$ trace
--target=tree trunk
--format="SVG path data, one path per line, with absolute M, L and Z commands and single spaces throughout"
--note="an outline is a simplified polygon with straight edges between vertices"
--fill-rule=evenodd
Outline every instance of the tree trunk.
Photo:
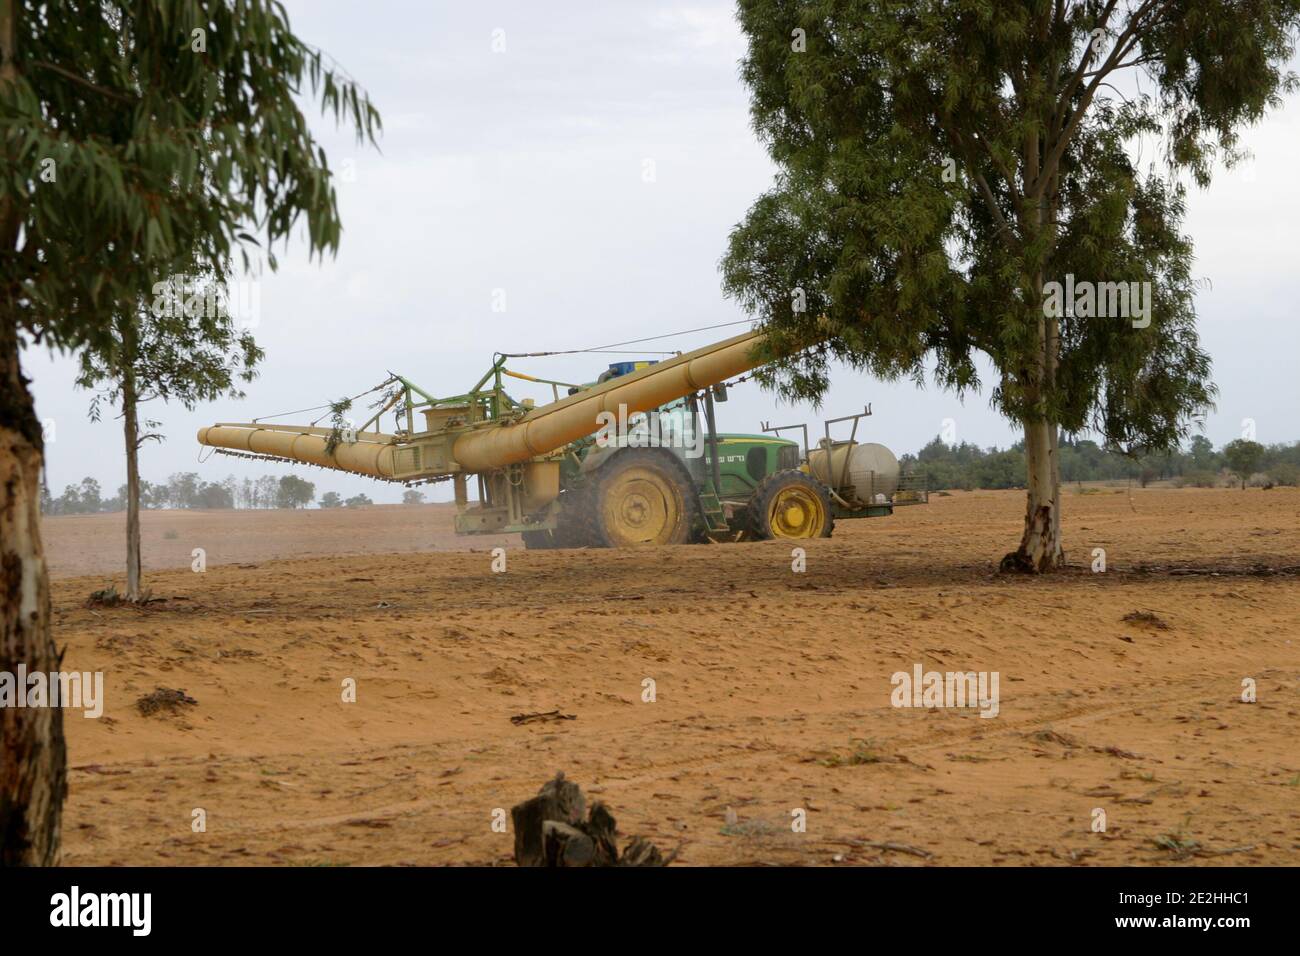
M 1059 443 L 1060 430 L 1054 422 L 1050 426 L 1050 446 L 1051 486 L 1053 490 L 1055 505 L 1052 510 L 1053 518 L 1053 535 L 1056 545 L 1057 559 L 1053 567 L 1064 565 L 1064 556 L 1061 533 L 1061 487 Z
M 1024 420 L 1027 490 L 1025 525 L 1019 549 L 1004 556 L 1000 566 L 1003 571 L 1038 573 L 1054 570 L 1064 563 L 1060 522 L 1060 478 L 1057 423 L 1050 420 L 1051 397 L 1055 387 L 1059 361 L 1060 317 L 1049 316 L 1043 307 L 1044 257 L 1029 277 L 1034 322 L 1037 326 L 1037 350 L 1024 383 L 1030 411 Z M 1046 232 L 1054 246 L 1056 238 L 1055 200 L 1045 189 L 1019 217 L 1025 236 L 1036 239 Z M 1038 180 L 1043 153 L 1039 131 L 1031 127 L 1027 132 L 1024 150 L 1025 182 Z
M 1027 506 L 1024 530 L 1019 548 L 1003 558 L 1001 565 L 1003 571 L 1038 573 L 1056 569 L 1064 563 L 1060 529 L 1060 490 L 1056 426 L 1044 420 L 1024 422 L 1027 475 Z
M 55 649 L 50 630 L 50 597 L 40 532 L 39 490 L 44 450 L 39 423 L 19 365 L 17 331 L 10 316 L 0 316 L 0 671 L 13 676 L 16 694 L 26 694 L 27 686 L 15 684 L 20 666 L 29 674 L 58 671 L 61 656 Z M 66 756 L 61 708 L 0 706 L 0 865 L 55 865 L 58 861 L 62 804 L 66 793 Z
M 1026 514 L 1023 535 L 1017 551 L 1004 555 L 1000 570 L 1027 573 L 1041 573 L 1057 569 L 1064 564 L 1061 530 L 1061 514 L 1059 450 L 1059 428 L 1044 413 L 1024 421 L 1027 491 Z M 1059 325 L 1054 321 L 1040 320 L 1040 367 L 1030 393 L 1036 407 L 1043 408 L 1041 381 L 1049 388 L 1055 384 Z M 1036 279 L 1037 289 L 1042 289 L 1041 273 Z
M 139 440 L 133 323 L 128 318 L 123 324 L 123 348 L 122 399 L 127 470 L 126 509 L 127 580 L 125 598 L 130 601 L 139 601 L 141 597 L 141 554 L 139 508 L 139 483 L 138 460 Z
M 42 433 L 19 362 L 15 309 L 8 288 L 0 302 L 0 671 L 12 677 L 16 693 L 25 693 L 27 688 L 16 686 L 19 666 L 28 673 L 56 671 L 60 658 L 51 638 L 48 581 L 40 535 L 40 493 L 43 459 Z M 0 865 L 55 865 L 58 861 L 62 804 L 66 793 L 66 759 L 61 708 L 0 706 Z M 0 89 L 8 90 L 16 81 L 17 5 L 7 2 L 0 4 Z M 17 248 L 19 224 L 8 198 L 0 200 L 0 247 L 7 256 Z M 10 166 L 17 133 L 12 133 L 4 146 L 4 162 Z

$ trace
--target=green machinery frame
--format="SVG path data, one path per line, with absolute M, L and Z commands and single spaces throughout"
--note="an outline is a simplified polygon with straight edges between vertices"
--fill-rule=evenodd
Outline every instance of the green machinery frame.
M 552 386 L 554 400 L 559 400 L 559 388 L 581 389 L 585 386 L 536 377 L 513 371 L 505 367 L 506 359 L 514 356 L 498 353 L 494 358 L 493 365 L 468 392 L 457 395 L 438 397 L 432 395 L 405 377 L 390 371 L 390 377 L 380 388 L 396 383 L 401 387 L 357 430 L 364 431 L 373 425 L 377 427 L 382 416 L 399 404 L 405 406 L 398 412 L 406 414 L 406 435 L 418 434 L 414 421 L 415 414 L 419 409 L 445 407 L 449 408 L 464 407 L 471 410 L 465 424 L 470 425 L 480 422 L 497 422 L 518 420 L 535 406 L 531 400 L 516 401 L 505 389 L 503 379 L 507 377 Z

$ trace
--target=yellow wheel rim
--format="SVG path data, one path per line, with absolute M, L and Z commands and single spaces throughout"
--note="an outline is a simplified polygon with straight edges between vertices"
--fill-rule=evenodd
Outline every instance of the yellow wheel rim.
M 826 524 L 826 508 L 820 496 L 810 489 L 795 485 L 778 491 L 769 504 L 768 513 L 768 524 L 774 537 L 789 538 L 809 538 L 821 536 Z
M 605 494 L 602 508 L 605 527 L 615 546 L 628 546 L 663 544 L 670 542 L 684 510 L 680 494 L 673 484 L 657 471 L 648 468 L 634 467 L 617 476 Z

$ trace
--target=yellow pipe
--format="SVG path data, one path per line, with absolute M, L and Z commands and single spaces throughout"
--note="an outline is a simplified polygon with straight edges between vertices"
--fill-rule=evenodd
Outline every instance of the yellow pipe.
M 622 404 L 628 415 L 648 411 L 743 373 L 759 364 L 753 357 L 754 348 L 762 339 L 762 333 L 748 332 L 619 377 L 530 412 L 519 423 L 482 425 L 455 438 L 451 458 L 465 472 L 484 472 L 541 456 L 598 431 L 601 425 L 600 414 L 605 412 L 618 416 Z M 358 433 L 357 441 L 337 444 L 332 454 L 326 452 L 329 429 L 290 425 L 220 424 L 199 429 L 197 441 L 204 445 L 279 457 L 382 478 L 396 478 L 395 451 L 413 443 L 400 441 L 393 435 L 375 432 Z
M 468 472 L 486 471 L 546 454 L 597 431 L 601 424 L 598 417 L 603 411 L 618 415 L 620 405 L 625 405 L 627 415 L 648 411 L 749 370 L 760 364 L 751 356 L 756 345 L 762 340 L 762 333 L 749 332 L 617 378 L 580 393 L 536 409 L 517 424 L 477 429 L 458 438 L 453 447 L 453 458 Z
M 332 455 L 327 452 L 327 437 L 308 432 L 297 426 L 215 425 L 198 430 L 199 444 L 285 458 L 307 463 L 383 478 L 395 478 L 393 436 L 380 433 L 367 432 L 355 442 L 337 444 Z

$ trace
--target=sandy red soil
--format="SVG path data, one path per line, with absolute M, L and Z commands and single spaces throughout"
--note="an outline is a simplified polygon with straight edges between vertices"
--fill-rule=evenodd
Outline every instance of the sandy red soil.
M 1005 578 L 994 567 L 1018 535 L 1023 498 L 1014 492 L 954 494 L 884 519 L 842 523 L 833 539 L 808 544 L 806 573 L 792 573 L 790 546 L 774 542 L 618 552 L 522 552 L 512 539 L 452 539 L 447 508 L 380 507 L 352 512 L 150 513 L 145 516 L 147 563 L 156 603 L 147 609 L 83 607 L 87 593 L 120 576 L 120 517 L 58 518 L 46 521 L 58 641 L 67 646 L 65 668 L 105 672 L 107 702 L 102 720 L 66 714 L 71 768 L 63 857 L 68 864 L 496 864 L 510 861 L 512 836 L 492 830 L 494 809 L 510 809 L 559 769 L 612 807 L 624 833 L 647 835 L 687 864 L 1300 864 L 1300 494 L 1295 490 L 1141 490 L 1085 494 L 1069 491 L 1064 519 L 1072 570 L 1042 579 Z M 1000 714 L 891 707 L 891 676 L 913 668 L 1000 673 Z M 183 689 L 197 704 L 144 717 L 135 702 L 159 687 Z M 511 716 L 554 710 L 575 719 L 514 724 Z M 488 548 L 509 543 L 507 572 L 492 573 Z M 191 548 L 206 548 L 207 572 L 189 570 Z M 1241 703 L 1243 678 L 1256 681 L 1258 702 Z M 1107 572 L 1091 572 L 1093 548 L 1106 549 Z M 356 680 L 356 703 L 340 699 L 346 678 Z M 192 832 L 194 809 L 206 810 L 206 832 Z M 793 810 L 805 811 L 807 832 L 792 832 Z M 1091 831 L 1094 810 L 1105 811 L 1106 832 Z M 657 700 L 642 702 L 645 679 L 654 680 Z

